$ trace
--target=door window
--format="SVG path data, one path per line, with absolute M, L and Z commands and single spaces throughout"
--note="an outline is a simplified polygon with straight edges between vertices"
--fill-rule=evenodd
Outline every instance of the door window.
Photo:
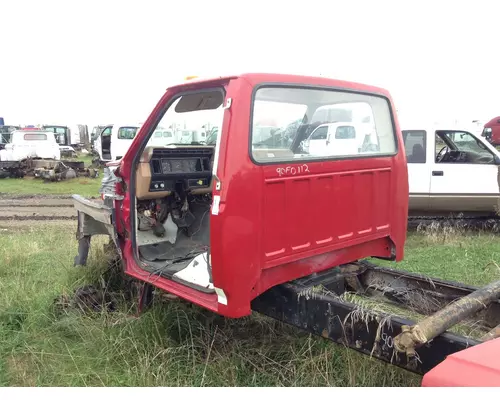
M 102 135 L 103 137 L 108 136 L 112 135 L 111 134 L 112 127 L 108 127 L 106 128 L 102 131 Z
M 485 144 L 468 132 L 462 131 L 436 131 L 436 162 L 441 163 L 455 163 L 478 164 L 494 164 L 495 160 L 493 153 L 485 146 Z
M 327 126 L 323 126 L 316 129 L 311 136 L 311 140 L 324 140 L 327 138 L 328 128 Z

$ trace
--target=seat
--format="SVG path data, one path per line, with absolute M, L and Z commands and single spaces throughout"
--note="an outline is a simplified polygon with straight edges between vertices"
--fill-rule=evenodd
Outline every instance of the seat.
M 417 143 L 418 144 L 413 145 L 411 157 L 408 157 L 408 162 L 415 163 L 425 163 L 426 159 L 425 150 L 422 145 Z

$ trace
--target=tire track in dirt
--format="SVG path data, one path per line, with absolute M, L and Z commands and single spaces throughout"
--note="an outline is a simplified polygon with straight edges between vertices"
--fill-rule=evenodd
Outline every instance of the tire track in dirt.
M 24 221 L 28 222 L 47 221 L 66 221 L 77 220 L 77 212 L 74 207 L 72 199 L 70 195 L 16 195 L 0 194 L 0 221 Z M 97 202 L 101 202 L 101 199 L 92 199 Z

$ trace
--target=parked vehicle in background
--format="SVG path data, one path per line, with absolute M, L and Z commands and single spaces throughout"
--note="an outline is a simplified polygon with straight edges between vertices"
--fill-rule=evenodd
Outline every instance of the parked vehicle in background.
M 500 153 L 494 147 L 479 136 L 467 130 L 451 129 L 445 126 L 429 126 L 410 125 L 402 128 L 403 137 L 408 166 L 409 186 L 409 215 L 436 214 L 445 214 L 451 212 L 458 212 L 489 215 L 494 215 L 500 206 Z
M 110 125 L 106 125 L 101 131 L 99 135 L 94 142 L 94 149 L 98 156 L 99 161 L 102 163 L 119 160 L 124 156 L 136 135 L 139 129 L 139 124 L 114 124 Z
M 94 149 L 94 145 L 95 141 L 102 131 L 108 125 L 98 125 L 93 127 L 90 138 L 91 149 Z
M 484 128 L 482 134 L 483 137 L 494 146 L 500 146 L 500 116 L 492 119 L 484 125 Z
M 361 151 L 369 151 L 369 146 L 373 145 L 375 150 L 377 145 L 377 141 L 376 137 L 365 130 L 357 124 L 341 122 L 342 123 L 328 123 L 319 125 L 303 143 L 302 147 L 305 152 L 311 155 L 340 156 L 344 156 L 348 154 L 357 154 Z
M 52 159 L 59 160 L 61 155 L 59 146 L 55 139 L 53 132 L 49 131 L 27 128 L 29 129 L 15 130 L 11 132 L 11 141 L 5 145 L 4 149 L 0 151 L 0 161 L 21 161 L 30 158 Z
M 62 152 L 68 152 L 70 153 L 88 146 L 89 141 L 88 134 L 88 130 L 87 125 L 77 124 L 72 125 L 42 125 L 42 129 L 48 131 L 53 132 L 57 142 L 61 147 Z
M 151 141 L 151 145 L 156 146 L 164 146 L 176 143 L 177 141 L 175 132 L 171 129 L 167 129 L 163 127 L 157 127 L 154 132 L 150 140 Z
M 11 142 L 11 140 L 12 132 L 20 128 L 19 126 L 7 125 L 0 125 L 0 150 L 5 149 L 6 144 Z

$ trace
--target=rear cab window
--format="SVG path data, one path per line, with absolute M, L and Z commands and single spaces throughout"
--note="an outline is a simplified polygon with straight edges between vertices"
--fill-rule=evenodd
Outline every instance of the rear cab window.
M 44 133 L 25 133 L 24 136 L 24 140 L 29 141 L 40 141 L 47 140 L 47 135 Z
M 424 130 L 403 130 L 402 132 L 406 155 L 407 159 L 407 163 L 426 163 L 426 148 L 427 132 Z
M 313 160 L 391 156 L 397 154 L 397 145 L 390 105 L 386 98 L 373 94 L 365 94 L 326 89 L 275 87 L 262 86 L 255 91 L 252 109 L 251 132 L 251 155 L 254 162 L 261 164 L 293 161 L 300 159 Z M 356 138 L 358 145 L 335 148 L 336 142 L 332 141 L 330 145 L 335 150 L 330 153 L 323 151 L 319 154 L 309 152 L 308 140 L 326 139 L 329 131 L 328 126 L 335 124 L 335 138 Z M 270 126 L 274 129 L 268 131 L 268 135 L 262 135 L 262 128 Z

